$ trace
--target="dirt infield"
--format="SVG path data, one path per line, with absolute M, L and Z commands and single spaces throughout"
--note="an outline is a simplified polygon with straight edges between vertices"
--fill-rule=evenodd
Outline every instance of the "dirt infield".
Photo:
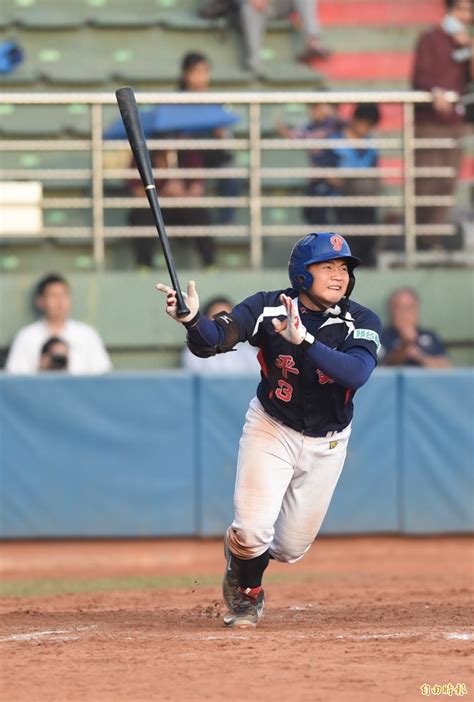
M 468 538 L 411 539 L 381 538 L 320 538 L 303 561 L 293 566 L 272 563 L 266 575 L 267 613 L 257 630 L 225 630 L 219 590 L 223 559 L 220 541 L 163 541 L 19 543 L 0 543 L 3 597 L 0 601 L 0 699 L 11 702 L 69 702 L 202 701 L 341 701 L 423 700 L 423 691 L 442 700 L 474 697 L 472 592 L 473 580 L 473 541 Z

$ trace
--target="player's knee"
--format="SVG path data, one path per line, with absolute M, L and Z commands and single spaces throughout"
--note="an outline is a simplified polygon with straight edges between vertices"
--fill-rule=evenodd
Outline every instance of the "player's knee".
M 278 544 L 272 543 L 270 550 L 270 554 L 275 560 L 286 563 L 294 563 L 301 559 L 307 552 L 311 546 L 311 544 Z
M 228 546 L 233 554 L 238 557 L 244 559 L 249 559 L 258 557 L 267 550 L 272 538 L 272 534 L 268 533 L 264 530 L 253 530 L 238 528 L 232 526 L 228 528 L 226 536 Z

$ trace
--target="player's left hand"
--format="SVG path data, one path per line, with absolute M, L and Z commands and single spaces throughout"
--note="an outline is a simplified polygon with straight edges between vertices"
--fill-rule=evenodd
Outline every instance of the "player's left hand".
M 306 338 L 311 344 L 315 337 L 308 333 L 306 328 L 302 322 L 299 313 L 297 300 L 293 300 L 283 293 L 280 296 L 280 300 L 284 306 L 287 314 L 287 319 L 281 321 L 276 318 L 272 318 L 272 323 L 277 333 L 294 345 L 300 345 Z
M 184 323 L 189 322 L 195 318 L 199 310 L 199 299 L 196 288 L 196 283 L 192 280 L 188 282 L 187 289 L 187 293 L 183 293 L 183 297 L 186 304 L 190 311 L 190 313 L 184 317 L 178 317 L 177 312 L 177 305 L 176 292 L 170 286 L 160 283 L 155 286 L 157 290 L 166 294 L 167 298 L 165 311 L 168 315 L 177 322 Z

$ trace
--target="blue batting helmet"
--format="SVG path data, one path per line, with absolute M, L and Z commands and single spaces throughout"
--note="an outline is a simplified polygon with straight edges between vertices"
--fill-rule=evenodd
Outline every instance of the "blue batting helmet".
M 345 297 L 349 297 L 355 283 L 353 269 L 361 263 L 360 259 L 352 255 L 348 243 L 341 235 L 331 232 L 321 232 L 319 233 L 310 233 L 298 241 L 293 248 L 290 257 L 288 271 L 291 284 L 294 289 L 303 291 L 310 289 L 314 278 L 308 270 L 308 266 L 313 263 L 342 258 L 348 261 L 350 280 Z

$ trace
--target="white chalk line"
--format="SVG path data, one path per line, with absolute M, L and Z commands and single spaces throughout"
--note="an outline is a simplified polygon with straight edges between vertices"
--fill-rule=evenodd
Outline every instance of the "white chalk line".
M 88 625 L 90 626 L 76 627 L 66 629 L 41 631 L 37 631 L 25 633 L 13 634 L 6 636 L 0 637 L 0 642 L 12 642 L 35 641 L 41 640 L 54 641 L 64 641 L 79 640 L 81 637 L 74 634 L 84 631 L 96 628 L 96 625 Z
M 261 626 L 254 629 L 247 635 L 237 634 L 235 629 L 222 629 L 222 633 L 210 634 L 182 633 L 178 635 L 168 633 L 164 634 L 159 632 L 138 633 L 134 636 L 128 636 L 127 640 L 149 640 L 165 638 L 169 639 L 211 642 L 218 640 L 253 640 L 277 635 L 280 639 L 301 640 L 311 640 L 324 642 L 335 641 L 382 641 L 399 640 L 438 641 L 445 640 L 468 641 L 474 640 L 474 633 L 468 632 L 422 632 L 412 631 L 364 633 L 360 634 L 332 633 L 313 631 L 307 633 L 282 631 L 268 631 Z
M 467 633 L 461 632 L 463 633 L 455 632 L 451 632 L 444 635 L 446 639 L 459 640 L 474 640 L 474 633 Z
M 422 632 L 408 631 L 401 632 L 384 632 L 357 634 L 329 634 L 322 632 L 298 633 L 286 632 L 279 632 L 278 636 L 294 639 L 299 639 L 329 641 L 334 640 L 339 641 L 343 640 L 348 641 L 394 640 L 403 639 L 416 639 L 425 641 L 444 640 L 470 641 L 474 640 L 474 633 L 468 632 L 440 632 L 427 634 Z M 207 641 L 227 639 L 229 638 L 236 639 L 250 640 L 255 638 L 255 634 L 262 636 L 275 632 L 267 632 L 261 629 L 253 631 L 252 636 L 239 636 L 235 635 L 230 632 L 226 634 L 209 636 L 197 636 L 185 637 Z
M 363 634 L 328 633 L 313 631 L 307 633 L 277 632 L 279 637 L 295 640 L 344 641 L 384 641 L 404 639 L 415 639 L 425 641 L 445 640 L 458 641 L 474 641 L 474 633 L 454 631 L 448 632 L 432 632 L 428 633 L 412 631 L 361 633 Z M 135 636 L 125 636 L 124 640 L 149 640 L 167 638 L 207 641 L 209 642 L 223 640 L 255 640 L 255 637 L 265 637 L 276 633 L 260 628 L 252 631 L 251 635 L 243 635 L 229 630 L 220 634 L 182 634 L 178 636 L 160 632 L 137 632 Z M 64 629 L 18 633 L 0 637 L 0 643 L 47 641 L 76 641 L 82 638 L 81 633 L 95 629 L 98 625 L 91 625 Z
M 287 608 L 290 611 L 304 611 L 308 609 L 308 608 L 312 608 L 314 606 L 311 604 L 306 605 L 308 606 L 291 606 Z

